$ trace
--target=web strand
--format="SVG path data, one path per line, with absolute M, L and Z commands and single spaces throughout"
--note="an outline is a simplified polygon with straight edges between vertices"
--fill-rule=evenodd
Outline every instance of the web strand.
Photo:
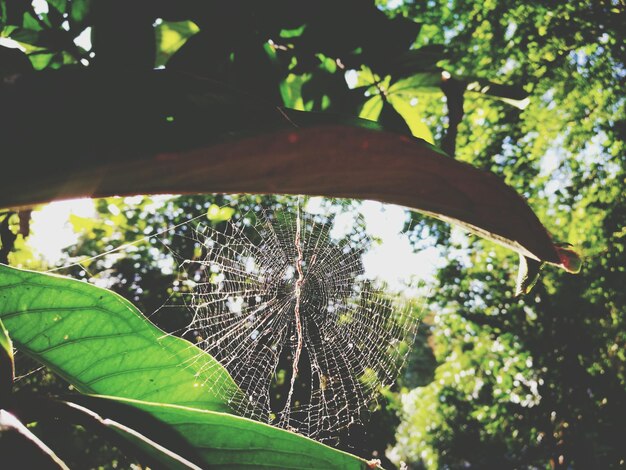
M 304 276 L 302 266 L 304 257 L 301 244 L 301 226 L 300 205 L 298 200 L 296 220 L 296 231 L 294 243 L 297 251 L 297 256 L 295 264 L 298 275 L 295 286 L 295 302 L 294 311 L 297 340 L 296 348 L 293 359 L 292 374 L 290 382 L 290 388 L 285 407 L 283 411 L 283 422 L 288 424 L 288 418 L 296 379 L 298 372 L 298 367 L 302 350 L 303 342 L 302 326 L 300 314 L 300 310 L 301 292 L 304 281 Z

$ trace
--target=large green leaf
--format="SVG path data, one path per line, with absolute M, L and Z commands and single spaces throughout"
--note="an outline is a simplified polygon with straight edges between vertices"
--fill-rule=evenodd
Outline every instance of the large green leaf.
M 0 317 L 9 331 L 17 348 L 39 360 L 71 383 L 81 392 L 102 394 L 158 402 L 164 402 L 219 411 L 230 411 L 225 397 L 237 394 L 237 387 L 223 367 L 210 356 L 183 339 L 166 334 L 152 324 L 129 302 L 117 294 L 89 284 L 51 275 L 19 270 L 0 264 Z M 210 378 L 212 387 L 204 386 Z
M 142 419 L 129 419 L 124 407 L 132 406 L 170 425 L 188 440 L 200 455 L 203 462 L 213 468 L 226 467 L 230 469 L 245 467 L 287 469 L 362 469 L 367 467 L 367 462 L 352 455 L 331 448 L 316 441 L 291 432 L 238 416 L 186 407 L 160 403 L 154 403 L 110 397 L 93 397 L 85 396 L 73 398 L 72 402 L 84 405 L 100 414 L 124 423 L 148 437 L 158 442 L 159 434 L 153 435 L 151 427 L 146 427 Z
M 237 394 L 236 386 L 225 370 L 210 356 L 184 340 L 167 335 L 150 323 L 131 303 L 114 293 L 86 283 L 53 275 L 21 270 L 0 264 L 0 315 L 19 350 L 39 360 L 61 375 L 80 391 L 112 395 L 122 404 L 131 405 L 170 425 L 192 445 L 200 455 L 204 466 L 237 468 L 241 467 L 294 468 L 366 468 L 367 462 L 296 434 L 247 419 L 221 412 L 228 410 L 225 389 Z M 133 419 L 132 413 L 119 413 L 120 408 L 99 400 L 78 397 L 76 401 L 108 417 L 118 411 L 117 420 Z M 157 427 L 141 425 L 146 421 L 139 419 L 127 424 L 150 436 Z

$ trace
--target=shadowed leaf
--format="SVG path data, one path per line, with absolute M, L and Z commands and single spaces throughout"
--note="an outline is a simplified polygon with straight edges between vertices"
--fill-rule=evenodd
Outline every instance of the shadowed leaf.
M 13 468 L 29 468 L 41 470 L 46 470 L 50 469 L 59 470 L 70 470 L 63 461 L 47 446 L 36 436 L 17 418 L 12 413 L 0 408 L 0 454 L 3 464 L 9 464 Z M 13 467 L 17 462 L 19 462 L 19 467 Z
M 446 157 L 422 140 L 384 131 L 371 122 L 334 115 L 297 112 L 266 105 L 212 81 L 164 71 L 103 78 L 97 74 L 71 71 L 30 75 L 0 88 L 0 105 L 15 112 L 0 118 L 3 146 L 14 157 L 3 169 L 11 176 L 0 188 L 0 206 L 19 206 L 72 197 L 167 193 L 202 193 L 211 192 L 303 194 L 372 199 L 406 206 L 461 226 L 534 259 L 563 266 L 552 239 L 524 200 L 494 175 Z M 116 97 L 102 91 L 106 88 L 118 90 Z M 67 128 L 74 132 L 72 139 L 65 139 Z M 41 155 L 54 156 L 41 163 Z M 31 113 L 35 102 L 39 112 Z
M 101 437 L 134 456 L 141 462 L 153 468 L 184 469 L 199 469 L 202 461 L 195 449 L 172 427 L 144 411 L 140 410 L 131 404 L 103 397 L 80 395 L 63 399 L 50 398 L 21 392 L 11 401 L 11 407 L 24 422 L 44 421 L 69 423 L 82 426 L 91 434 Z

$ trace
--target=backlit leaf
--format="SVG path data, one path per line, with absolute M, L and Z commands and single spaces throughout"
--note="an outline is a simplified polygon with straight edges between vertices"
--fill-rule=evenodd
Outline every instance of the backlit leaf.
M 70 197 L 172 193 L 267 193 L 304 194 L 371 199 L 400 204 L 463 227 L 531 258 L 565 267 L 550 236 L 524 200 L 495 175 L 447 157 L 426 142 L 395 132 L 383 132 L 369 121 L 322 113 L 298 112 L 267 105 L 210 80 L 162 71 L 120 77 L 124 85 L 116 86 L 110 76 L 104 83 L 80 70 L 68 70 L 63 73 L 21 76 L 15 83 L 3 84 L 0 107 L 14 110 L 10 116 L 1 117 L 0 134 L 5 151 L 14 156 L 5 169 L 11 176 L 0 188 L 0 206 L 18 206 Z M 63 139 L 66 129 L 73 129 L 76 139 Z M 30 101 L 37 103 L 37 119 L 30 111 Z M 115 86 L 118 95 L 102 93 Z M 42 162 L 42 155 L 54 156 Z
M 231 411 L 223 397 L 236 392 L 236 386 L 225 369 L 210 356 L 183 339 L 166 334 L 153 325 L 129 302 L 115 293 L 84 283 L 61 277 L 19 270 L 0 264 L 0 316 L 17 348 L 45 364 L 76 387 L 79 391 L 178 404 L 220 411 Z M 227 391 L 226 395 L 217 395 L 217 387 L 202 387 L 209 370 L 212 381 L 219 383 Z
M 83 282 L 51 275 L 20 270 L 0 264 L 0 317 L 6 324 L 19 350 L 47 365 L 81 391 L 115 395 L 108 398 L 144 411 L 177 431 L 201 455 L 203 467 L 256 467 L 292 469 L 316 468 L 357 469 L 367 468 L 365 461 L 294 433 L 222 412 L 230 410 L 220 396 L 210 391 L 224 387 L 237 387 L 223 368 L 209 355 L 182 339 L 166 335 L 143 317 L 131 303 L 114 293 Z M 106 417 L 117 408 L 113 405 L 86 397 L 83 402 Z M 148 436 L 152 435 L 144 420 L 135 420 L 127 413 L 121 413 L 116 421 L 132 420 L 129 424 Z M 210 377 L 204 378 L 207 368 L 214 370 Z M 211 387 L 203 387 L 203 380 L 211 380 Z
M 199 27 L 191 21 L 186 21 L 172 22 L 164 21 L 155 28 L 155 34 L 157 46 L 156 67 L 164 66 L 172 55 L 176 53 L 185 43 L 189 38 L 200 31 Z

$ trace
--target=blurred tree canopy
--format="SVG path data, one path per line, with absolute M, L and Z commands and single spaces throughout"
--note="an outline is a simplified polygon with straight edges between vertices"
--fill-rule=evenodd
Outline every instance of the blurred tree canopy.
M 116 75 L 158 67 L 219 81 L 261 100 L 301 110 L 337 112 L 377 121 L 387 128 L 407 132 L 439 145 L 453 157 L 496 173 L 525 197 L 559 242 L 573 244 L 586 259 L 578 277 L 546 268 L 532 293 L 520 299 L 513 296 L 512 256 L 499 247 L 415 214 L 412 226 L 416 250 L 437 243 L 447 264 L 437 272 L 424 328 L 400 390 L 385 396 L 363 442 L 351 443 L 362 455 L 406 462 L 410 468 L 615 468 L 623 466 L 626 405 L 626 198 L 622 190 L 626 181 L 625 121 L 626 9 L 622 0 L 530 2 L 491 1 L 285 1 L 55 0 L 28 2 L 0 0 L 0 73 L 5 81 L 24 71 L 86 66 L 98 73 Z M 120 201 L 97 201 L 99 220 L 73 220 L 84 235 L 78 245 L 82 254 L 97 254 L 185 220 L 231 200 L 218 195 L 212 199 L 189 197 L 172 199 L 156 209 L 148 199 L 131 207 Z M 147 242 L 111 261 L 97 261 L 78 276 L 98 275 L 148 312 L 157 311 L 175 277 L 156 262 Z M 24 261 L 19 252 L 8 254 L 8 247 L 21 247 L 28 232 L 14 213 L 0 214 L 1 254 L 16 264 Z M 157 320 L 170 331 L 184 327 L 185 318 L 164 317 Z M 182 252 L 194 248 L 183 244 L 174 248 Z

